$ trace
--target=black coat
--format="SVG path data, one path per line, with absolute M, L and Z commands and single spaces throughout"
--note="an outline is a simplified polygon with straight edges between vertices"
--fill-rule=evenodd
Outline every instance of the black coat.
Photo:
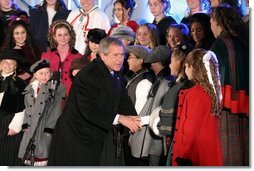
M 63 113 L 59 119 L 55 129 L 55 132 L 53 137 L 49 159 L 49 165 L 64 166 L 62 165 L 81 166 L 79 165 L 88 166 L 97 166 L 101 164 L 101 157 L 105 140 L 107 136 L 112 130 L 112 124 L 116 114 L 128 114 L 137 115 L 134 106 L 131 101 L 122 82 L 119 82 L 119 88 L 116 89 L 111 78 L 112 78 L 109 71 L 101 60 L 97 58 L 96 59 L 79 72 L 72 85 L 68 99 Z
M 43 52 L 47 52 L 48 42 L 47 38 L 49 29 L 48 19 L 48 15 L 46 9 L 47 8 L 41 7 L 33 9 L 31 9 L 29 10 L 30 18 L 30 27 L 31 33 L 33 36 L 34 41 L 38 44 Z M 56 20 L 61 19 L 66 20 L 70 12 L 69 10 L 60 10 L 58 11 L 57 11 L 53 18 L 52 22 Z

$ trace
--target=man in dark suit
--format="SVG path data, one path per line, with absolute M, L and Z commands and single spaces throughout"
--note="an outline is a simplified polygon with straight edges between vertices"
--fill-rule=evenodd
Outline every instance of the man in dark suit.
M 49 165 L 64 166 L 62 165 L 81 166 L 117 165 L 120 163 L 114 163 L 117 159 L 115 152 L 123 152 L 116 147 L 122 147 L 117 141 L 118 137 L 114 134 L 116 130 L 113 125 L 122 125 L 128 128 L 133 133 L 137 131 L 141 128 L 140 119 L 137 115 L 135 109 L 117 72 L 121 70 L 124 59 L 124 46 L 118 39 L 109 37 L 104 39 L 100 43 L 100 58 L 99 56 L 77 74 L 72 86 L 63 114 L 59 119 L 55 129 L 50 152 Z

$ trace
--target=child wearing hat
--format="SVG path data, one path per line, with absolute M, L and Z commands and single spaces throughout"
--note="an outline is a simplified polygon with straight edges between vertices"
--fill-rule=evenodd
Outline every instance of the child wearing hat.
M 23 57 L 18 54 L 15 50 L 5 50 L 0 53 L 0 114 L 0 166 L 15 166 L 19 165 L 18 159 L 17 154 L 18 156 L 18 151 L 22 136 L 21 127 L 23 122 L 25 105 L 24 104 L 24 96 L 22 93 L 26 85 L 24 81 L 16 75 L 16 71 L 18 63 L 22 64 Z
M 85 52 L 83 56 L 83 58 L 89 61 L 91 61 L 96 58 L 99 50 L 99 44 L 102 39 L 106 37 L 107 37 L 107 35 L 105 31 L 106 30 L 98 29 L 100 28 L 96 28 L 89 30 L 87 37 L 88 42 L 88 46 L 86 47 Z
M 159 106 L 161 106 L 162 101 L 165 94 L 168 91 L 170 83 L 174 82 L 174 78 L 170 74 L 168 65 L 170 60 L 171 54 L 171 49 L 163 45 L 159 45 L 151 50 L 151 51 L 145 59 L 144 63 L 150 63 L 153 71 L 155 75 L 155 79 L 153 84 L 149 92 L 148 99 L 142 110 L 138 116 L 146 116 L 150 115 L 149 122 L 153 122 L 152 112 Z M 154 166 L 164 165 L 166 161 L 166 150 L 163 146 L 163 138 L 155 135 L 150 129 L 149 126 L 145 126 L 142 130 L 132 135 L 138 140 L 143 143 L 136 143 L 136 146 L 134 152 L 135 152 L 135 156 L 144 158 L 145 156 L 149 161 L 149 165 Z
M 26 87 L 24 91 L 25 97 L 25 114 L 24 121 L 22 127 L 24 133 L 23 138 L 20 145 L 18 157 L 22 159 L 28 159 L 30 160 L 25 160 L 25 164 L 30 165 L 31 154 L 32 150 L 28 148 L 29 141 L 33 136 L 34 132 L 36 132 L 34 139 L 35 150 L 34 151 L 34 166 L 43 166 L 47 165 L 48 155 L 52 137 L 56 122 L 62 112 L 63 105 L 63 100 L 65 97 L 65 87 L 59 81 L 51 79 L 51 75 L 50 64 L 48 60 L 40 60 L 33 64 L 30 69 L 31 73 L 33 73 L 33 78 L 30 84 Z M 27 156 L 24 156 L 27 150 L 29 152 Z M 40 117 L 42 121 L 38 122 Z M 36 129 L 37 125 L 39 127 Z
M 144 64 L 144 61 L 146 57 L 147 57 L 151 50 L 148 48 L 144 46 L 139 45 L 136 45 L 132 46 L 128 46 L 126 47 L 126 51 L 130 53 L 128 60 L 129 70 L 130 70 L 134 73 L 133 74 L 128 81 L 126 87 L 128 94 L 130 97 L 134 105 L 138 115 L 139 114 L 140 114 L 142 110 L 148 99 L 149 92 L 152 86 L 153 80 L 153 75 L 146 64 Z M 136 155 L 138 150 L 137 148 L 141 143 L 142 145 L 143 138 L 142 140 L 134 136 L 131 135 L 129 141 L 131 154 L 135 158 L 131 157 L 129 158 L 134 160 L 130 164 L 135 166 L 140 165 L 148 165 L 148 160 L 139 158 L 140 155 Z M 149 122 L 149 116 L 142 116 L 141 119 L 142 125 L 144 125 L 140 131 L 144 131 L 146 129 L 147 125 Z

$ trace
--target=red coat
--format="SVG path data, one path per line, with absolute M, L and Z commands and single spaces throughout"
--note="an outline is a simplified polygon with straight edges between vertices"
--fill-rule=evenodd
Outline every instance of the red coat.
M 181 90 L 179 94 L 179 98 L 178 105 L 176 126 L 175 130 L 174 139 L 172 159 L 172 165 L 177 166 L 177 162 L 174 160 L 178 157 L 191 160 L 193 166 L 219 166 L 223 165 L 222 155 L 222 151 L 220 143 L 220 138 L 218 122 L 218 116 L 211 116 L 211 102 L 210 97 L 204 90 L 200 85 L 196 85 L 189 89 Z
M 42 53 L 41 59 L 47 59 L 50 61 L 50 65 L 51 71 L 60 71 L 61 73 L 61 80 L 62 84 L 66 87 L 66 95 L 68 96 L 72 82 L 71 71 L 70 69 L 72 61 L 75 59 L 82 57 L 82 56 L 78 51 L 74 49 L 71 51 L 70 51 L 65 60 L 61 63 L 60 58 L 60 57 L 57 50 L 56 49 L 52 49 L 52 50 Z

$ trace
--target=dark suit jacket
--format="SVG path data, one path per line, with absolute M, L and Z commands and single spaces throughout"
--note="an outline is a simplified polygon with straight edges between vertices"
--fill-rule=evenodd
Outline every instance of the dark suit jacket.
M 102 59 L 96 59 L 80 71 L 73 82 L 65 109 L 56 126 L 49 158 L 49 165 L 55 165 L 60 166 L 65 165 L 80 166 L 78 165 L 89 166 L 96 166 L 100 165 L 101 154 L 106 136 L 112 129 L 112 124 L 116 114 L 129 114 L 136 115 L 135 109 L 128 95 L 122 82 L 119 82 L 120 89 L 116 89 L 114 85 L 109 71 L 101 60 Z

